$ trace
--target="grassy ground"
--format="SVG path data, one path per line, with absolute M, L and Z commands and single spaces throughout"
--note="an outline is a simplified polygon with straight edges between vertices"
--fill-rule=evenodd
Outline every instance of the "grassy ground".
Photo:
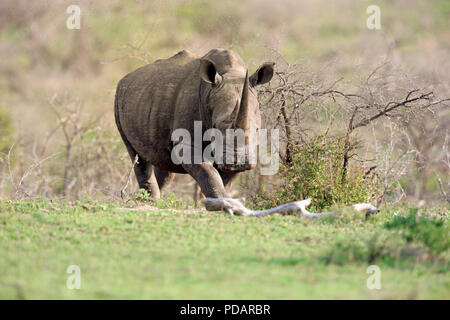
M 156 209 L 146 210 L 123 209 L 116 205 L 81 202 L 71 205 L 65 203 L 40 201 L 26 202 L 0 201 L 0 298 L 89 299 L 130 298 L 171 299 L 175 298 L 204 299 L 262 299 L 385 298 L 389 299 L 408 298 L 450 298 L 448 231 L 448 222 L 435 223 L 419 219 L 393 219 L 394 209 L 385 210 L 367 222 L 358 215 L 343 211 L 339 218 L 313 221 L 293 216 L 274 216 L 262 218 L 233 217 L 225 214 L 191 210 Z M 365 284 L 369 275 L 365 270 L 372 264 L 379 265 L 381 272 L 381 290 L 369 290 Z M 66 289 L 68 265 L 78 265 L 81 270 L 81 290 Z M 397 209 L 407 214 L 407 210 Z

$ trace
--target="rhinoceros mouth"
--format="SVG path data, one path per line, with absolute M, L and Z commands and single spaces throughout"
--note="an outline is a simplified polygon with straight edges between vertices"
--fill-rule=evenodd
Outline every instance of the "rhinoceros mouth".
M 256 165 L 254 164 L 249 164 L 245 163 L 247 164 L 231 164 L 233 165 L 225 164 L 219 164 L 218 163 L 217 168 L 222 171 L 232 172 L 236 172 L 250 170 L 254 169 Z

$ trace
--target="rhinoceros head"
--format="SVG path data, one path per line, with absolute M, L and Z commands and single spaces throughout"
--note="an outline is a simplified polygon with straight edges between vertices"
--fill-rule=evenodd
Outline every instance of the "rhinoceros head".
M 226 141 L 226 133 L 227 129 L 241 129 L 246 133 L 250 132 L 261 127 L 261 118 L 255 86 L 266 83 L 270 81 L 274 72 L 274 62 L 265 63 L 258 68 L 255 73 L 249 76 L 247 68 L 241 58 L 235 53 L 229 50 L 219 49 L 213 49 L 200 60 L 199 74 L 201 78 L 204 82 L 201 87 L 202 104 L 203 112 L 209 120 L 211 127 L 221 131 L 224 138 L 224 145 L 233 145 L 234 141 Z M 218 164 L 219 169 L 226 171 L 239 171 L 252 169 L 255 164 L 249 164 L 247 160 L 244 164 L 229 163 L 225 161 L 224 164 Z M 248 134 L 245 139 L 246 146 L 250 143 Z

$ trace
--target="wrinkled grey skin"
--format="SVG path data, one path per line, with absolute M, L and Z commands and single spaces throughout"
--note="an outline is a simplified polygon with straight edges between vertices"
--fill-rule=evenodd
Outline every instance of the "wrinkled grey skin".
M 229 50 L 213 49 L 201 58 L 183 50 L 171 58 L 158 60 L 153 63 L 140 68 L 126 75 L 118 84 L 115 101 L 115 114 L 116 124 L 132 160 L 138 155 L 138 163 L 135 167 L 135 173 L 140 187 L 149 191 L 153 197 L 159 198 L 162 190 L 173 178 L 174 173 L 188 173 L 198 182 L 204 195 L 211 198 L 228 197 L 227 190 L 240 172 L 254 168 L 254 165 L 246 164 L 238 166 L 209 163 L 175 165 L 170 158 L 174 143 L 171 139 L 172 132 L 179 127 L 190 131 L 193 145 L 194 135 L 194 121 L 202 121 L 203 132 L 210 128 L 218 128 L 224 135 L 227 128 L 240 128 L 246 130 L 260 128 L 261 120 L 258 101 L 254 87 L 267 82 L 272 78 L 274 63 L 265 63 L 250 77 L 243 61 L 237 54 Z

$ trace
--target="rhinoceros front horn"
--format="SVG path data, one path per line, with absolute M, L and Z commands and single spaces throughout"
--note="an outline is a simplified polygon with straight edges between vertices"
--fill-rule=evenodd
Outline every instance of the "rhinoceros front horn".
M 241 101 L 239 111 L 236 122 L 236 128 L 238 128 L 246 130 L 250 128 L 248 118 L 248 98 L 249 84 L 248 69 L 247 71 L 244 83 Z

